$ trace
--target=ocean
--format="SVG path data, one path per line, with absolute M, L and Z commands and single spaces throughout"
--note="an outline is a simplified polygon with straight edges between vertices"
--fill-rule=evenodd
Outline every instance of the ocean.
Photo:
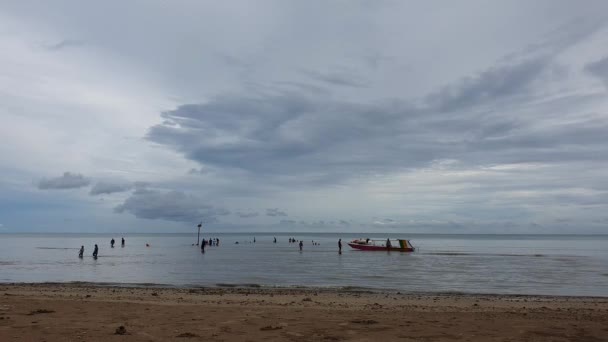
M 126 246 L 120 247 L 121 234 L 0 234 L 0 283 L 43 282 L 90 282 L 107 284 L 192 287 L 236 286 L 269 287 L 309 287 L 435 293 L 455 292 L 469 293 L 586 296 L 608 296 L 608 235 L 468 235 L 412 234 L 401 235 L 374 233 L 242 233 L 226 234 L 204 233 L 201 238 L 220 238 L 220 246 L 208 246 L 204 255 L 196 245 L 196 234 L 125 234 Z M 402 237 L 409 238 L 418 250 L 413 253 L 356 251 L 345 243 L 360 236 L 381 239 Z M 303 252 L 294 244 L 287 243 L 290 236 L 304 241 Z M 95 242 L 99 247 L 99 256 L 96 260 L 91 256 Z M 76 256 L 81 245 L 85 245 L 85 257 L 81 259 Z M 343 240 L 343 253 L 338 255 L 337 240 Z M 115 248 L 110 247 L 110 238 L 116 239 Z

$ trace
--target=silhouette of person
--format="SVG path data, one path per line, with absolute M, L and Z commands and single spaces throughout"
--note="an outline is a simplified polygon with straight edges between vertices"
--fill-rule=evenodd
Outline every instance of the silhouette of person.
M 339 250 L 339 254 L 341 254 L 342 250 L 342 244 L 341 239 L 339 239 L 338 244 Z
M 98 254 L 98 246 L 96 243 L 94 247 L 93 257 L 96 258 L 97 258 Z
M 303 243 L 301 240 L 299 243 L 299 248 L 301 252 L 303 248 Z
M 121 242 L 121 246 L 124 247 L 125 245 L 125 241 L 124 237 L 122 237 Z
M 79 258 L 83 258 L 84 250 L 84 246 L 81 246 L 80 250 L 79 251 Z

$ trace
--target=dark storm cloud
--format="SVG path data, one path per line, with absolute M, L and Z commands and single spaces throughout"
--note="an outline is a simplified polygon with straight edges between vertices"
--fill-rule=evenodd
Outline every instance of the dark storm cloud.
M 62 176 L 54 178 L 43 179 L 38 182 L 38 189 L 48 190 L 49 189 L 73 189 L 87 186 L 92 182 L 87 178 L 85 178 L 82 174 L 78 174 L 66 172 Z
M 114 183 L 106 181 L 100 181 L 95 184 L 90 191 L 90 195 L 110 194 L 115 193 L 123 192 L 131 190 L 134 186 L 133 184 L 125 183 Z
M 216 222 L 218 216 L 224 216 L 230 214 L 229 210 L 208 205 L 202 204 L 201 199 L 183 192 L 175 191 L 164 192 L 155 190 L 143 189 L 138 189 L 128 198 L 121 204 L 115 208 L 115 212 L 120 213 L 127 212 L 132 214 L 138 218 L 151 219 L 161 219 L 169 221 L 184 222 L 196 222 L 202 220 L 206 222 Z
M 275 208 L 269 208 L 267 209 L 266 210 L 266 215 L 269 216 L 275 217 L 282 216 L 288 216 L 286 212 L 279 210 L 281 209 Z

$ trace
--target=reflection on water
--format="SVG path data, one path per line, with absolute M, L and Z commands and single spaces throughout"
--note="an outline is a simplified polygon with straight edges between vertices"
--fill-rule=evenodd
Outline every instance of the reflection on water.
M 408 235 L 419 251 L 411 253 L 354 251 L 345 244 L 342 255 L 337 254 L 337 239 L 342 238 L 344 242 L 367 234 L 278 234 L 255 234 L 256 243 L 252 243 L 254 234 L 212 234 L 220 240 L 220 247 L 208 246 L 204 255 L 192 243 L 196 241 L 196 235 L 178 234 L 126 235 L 126 247 L 110 248 L 110 238 L 120 239 L 121 236 L 64 234 L 44 235 L 0 235 L 0 282 L 66 282 L 70 281 L 145 284 L 164 284 L 181 286 L 313 286 L 366 289 L 391 289 L 403 291 L 536 294 L 608 296 L 608 236 L 519 235 L 515 236 L 477 235 Z M 288 243 L 288 237 L 304 240 L 304 249 L 301 253 L 297 245 Z M 96 261 L 91 256 L 94 244 L 99 244 L 99 257 Z M 85 257 L 80 259 L 76 256 L 81 245 L 85 245 Z M 382 239 L 388 237 L 370 233 L 369 237 Z M 313 240 L 320 245 L 312 245 Z M 274 235 L 278 241 L 273 243 Z

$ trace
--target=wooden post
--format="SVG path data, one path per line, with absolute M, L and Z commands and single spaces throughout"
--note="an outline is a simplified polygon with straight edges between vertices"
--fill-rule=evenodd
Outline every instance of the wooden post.
M 199 246 L 200 238 L 200 230 L 202 226 L 202 222 L 198 224 L 198 229 L 197 240 L 197 244 L 195 245 Z

